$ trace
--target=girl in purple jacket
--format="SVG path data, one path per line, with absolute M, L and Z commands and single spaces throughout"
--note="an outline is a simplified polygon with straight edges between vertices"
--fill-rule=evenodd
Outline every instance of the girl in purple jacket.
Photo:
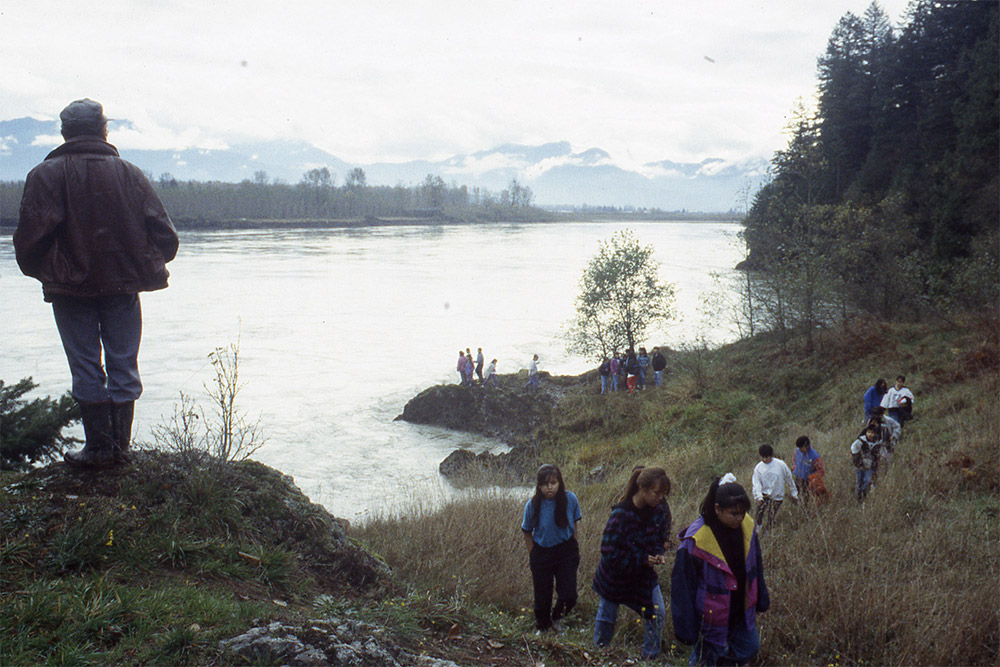
M 730 473 L 722 479 L 713 482 L 702 504 L 699 518 L 680 533 L 681 543 L 677 551 L 671 581 L 671 608 L 675 634 L 680 641 L 694 646 L 690 659 L 691 665 L 715 665 L 724 660 L 739 665 L 745 664 L 760 650 L 756 624 L 756 614 L 765 612 L 769 606 L 769 598 L 763 575 L 761 552 L 753 520 L 747 513 L 751 506 L 749 496 Z

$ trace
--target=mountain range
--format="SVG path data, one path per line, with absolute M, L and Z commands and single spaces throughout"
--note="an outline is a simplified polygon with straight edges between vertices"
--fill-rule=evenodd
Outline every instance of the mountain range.
M 237 144 L 218 149 L 188 148 L 177 150 L 122 149 L 122 156 L 142 168 L 155 179 L 165 175 L 181 180 L 240 182 L 264 171 L 269 179 L 297 183 L 308 170 L 325 167 L 334 175 L 336 184 L 342 184 L 348 172 L 355 167 L 364 169 L 368 185 L 417 185 L 429 175 L 439 176 L 447 183 L 481 188 L 497 193 L 508 187 L 512 179 L 532 189 L 536 205 L 551 207 L 605 206 L 661 209 L 665 211 L 689 211 L 720 212 L 743 208 L 741 191 L 756 192 L 766 177 L 768 162 L 758 157 L 736 162 L 709 157 L 697 163 L 681 163 L 668 160 L 647 163 L 636 169 L 618 165 L 609 153 L 597 147 L 575 153 L 568 142 L 554 142 L 535 146 L 508 144 L 439 161 L 423 160 L 395 163 L 352 164 L 302 141 L 279 140 Z M 22 118 L 0 122 L 0 180 L 19 181 L 60 142 L 58 122 Z M 113 144 L 115 129 L 130 128 L 129 121 L 115 120 L 110 129 Z

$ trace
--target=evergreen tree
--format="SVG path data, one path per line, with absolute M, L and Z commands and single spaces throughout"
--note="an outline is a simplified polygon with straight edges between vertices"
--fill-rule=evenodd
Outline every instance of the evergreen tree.
M 30 377 L 21 380 L 12 386 L 6 385 L 0 379 L 0 470 L 27 470 L 33 462 L 55 459 L 65 449 L 80 441 L 62 434 L 63 429 L 80 419 L 79 409 L 76 403 L 68 393 L 56 400 L 46 397 L 27 401 L 23 396 L 37 387 Z

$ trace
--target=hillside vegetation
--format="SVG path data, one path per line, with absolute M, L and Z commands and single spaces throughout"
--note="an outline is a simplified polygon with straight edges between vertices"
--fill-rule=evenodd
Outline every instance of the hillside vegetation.
M 996 321 L 970 322 L 966 326 L 890 325 L 871 320 L 859 320 L 813 335 L 814 352 L 806 354 L 803 334 L 782 345 L 778 336 L 758 336 L 694 358 L 675 355 L 671 374 L 661 390 L 600 396 L 596 385 L 567 395 L 556 408 L 558 426 L 539 432 L 537 460 L 557 463 L 584 508 L 580 531 L 579 603 L 562 634 L 539 637 L 541 655 L 551 652 L 547 664 L 616 664 L 637 653 L 641 630 L 627 613 L 619 622 L 619 633 L 608 652 L 594 651 L 590 640 L 597 598 L 588 588 L 597 563 L 602 526 L 630 470 L 635 464 L 664 465 L 674 482 L 670 502 L 677 532 L 691 520 L 712 478 L 730 470 L 748 487 L 759 444 L 772 443 L 778 456 L 790 463 L 797 435 L 808 434 L 826 462 L 831 500 L 823 507 L 783 506 L 774 529 L 763 540 L 764 564 L 773 605 L 761 622 L 761 664 L 816 665 L 908 664 L 939 665 L 996 664 L 1000 610 L 993 599 L 1000 568 L 997 557 L 997 516 L 1000 509 L 1000 404 L 1000 348 Z M 502 616 L 516 632 L 532 631 L 531 583 L 519 528 L 521 511 L 530 491 L 518 494 L 487 491 L 441 508 L 409 506 L 351 532 L 387 560 L 398 580 L 413 588 L 458 597 Z M 848 451 L 861 426 L 861 394 L 879 376 L 893 377 L 902 371 L 917 397 L 916 419 L 908 424 L 892 465 L 864 505 L 853 498 L 854 473 Z M 685 664 L 687 650 L 671 642 L 669 621 L 664 635 L 672 664 Z M 589 481 L 596 466 L 611 472 L 603 481 Z M 661 572 L 661 586 L 669 587 L 668 568 Z
M 804 665 L 925 664 L 995 664 L 998 658 L 997 555 L 1000 344 L 996 321 L 970 322 L 961 327 L 854 322 L 814 334 L 815 352 L 805 354 L 805 337 L 760 336 L 713 351 L 674 355 L 670 375 L 661 390 L 600 396 L 596 384 L 567 385 L 548 420 L 534 432 L 536 460 L 557 462 L 582 503 L 580 601 L 562 634 L 534 636 L 527 560 L 518 525 L 528 490 L 481 490 L 443 506 L 422 501 L 419 488 L 397 513 L 347 528 L 301 494 L 290 478 L 252 461 L 229 463 L 197 456 L 140 451 L 131 466 L 97 474 L 79 473 L 59 463 L 25 472 L 0 472 L 0 664 L 214 664 L 583 665 L 619 665 L 636 655 L 641 629 L 626 612 L 611 647 L 597 652 L 590 642 L 597 597 L 589 590 L 603 524 L 628 471 L 637 463 L 666 466 L 674 483 L 670 500 L 677 532 L 690 520 L 711 478 L 729 470 L 747 484 L 759 444 L 769 442 L 787 460 L 796 435 L 808 433 L 827 463 L 831 500 L 825 507 L 783 507 L 774 530 L 763 539 L 765 570 L 774 603 L 761 620 L 762 664 Z M 876 376 L 905 372 L 917 398 L 917 419 L 909 424 L 891 469 L 863 506 L 853 500 L 853 473 L 846 449 L 860 426 L 860 395 Z M 671 643 L 669 622 L 664 633 L 667 664 L 686 664 L 686 648 Z

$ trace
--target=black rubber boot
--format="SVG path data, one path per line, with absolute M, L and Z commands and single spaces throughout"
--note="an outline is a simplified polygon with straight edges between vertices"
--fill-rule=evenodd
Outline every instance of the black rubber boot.
M 115 463 L 127 463 L 131 460 L 129 455 L 131 434 L 134 411 L 134 400 L 122 403 L 112 403 L 111 416 L 114 443 L 113 456 Z
M 84 448 L 76 452 L 68 452 L 63 455 L 67 464 L 77 467 L 92 468 L 103 468 L 115 465 L 114 452 L 115 445 L 113 434 L 110 403 L 101 403 L 89 404 L 79 403 L 86 440 Z

